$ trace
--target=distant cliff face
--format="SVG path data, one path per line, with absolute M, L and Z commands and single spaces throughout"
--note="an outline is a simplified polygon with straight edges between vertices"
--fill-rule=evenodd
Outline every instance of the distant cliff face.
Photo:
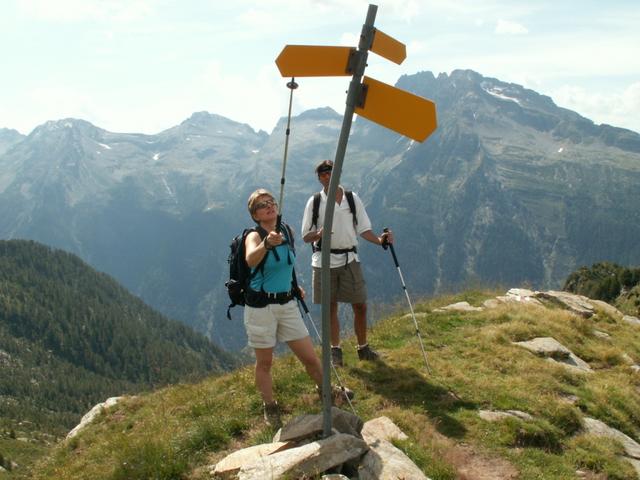
M 439 129 L 421 145 L 359 118 L 353 125 L 341 182 L 362 195 L 377 231 L 388 225 L 396 234 L 398 254 L 409 289 L 417 295 L 454 289 L 469 282 L 512 284 L 528 282 L 537 287 L 557 287 L 576 266 L 607 260 L 626 265 L 640 262 L 640 134 L 608 126 L 598 126 L 575 113 L 556 106 L 549 97 L 468 71 L 454 71 L 451 75 L 424 73 L 401 77 L 397 86 L 436 101 Z M 105 131 L 77 119 L 46 123 L 0 155 L 0 237 L 5 238 L 32 238 L 79 254 L 96 268 L 109 273 L 162 312 L 198 328 L 224 346 L 235 349 L 244 345 L 241 323 L 224 319 L 226 300 L 223 286 L 230 238 L 251 222 L 246 211 L 246 197 L 260 185 L 279 193 L 284 143 L 284 119 L 269 135 L 216 115 L 200 112 L 175 127 L 157 135 L 119 134 Z M 317 109 L 292 119 L 285 189 L 284 218 L 298 231 L 305 201 L 319 186 L 312 169 L 319 160 L 334 157 L 342 117 L 330 109 Z M 361 241 L 361 249 L 371 298 L 387 300 L 400 295 L 389 254 Z M 308 285 L 309 250 L 298 239 L 299 274 Z

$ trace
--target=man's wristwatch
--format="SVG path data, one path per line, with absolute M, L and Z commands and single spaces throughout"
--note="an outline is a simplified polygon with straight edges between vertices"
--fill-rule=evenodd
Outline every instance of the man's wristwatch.
M 267 250 L 271 250 L 273 247 L 268 243 L 267 238 L 269 237 L 265 237 L 263 241 L 264 248 Z

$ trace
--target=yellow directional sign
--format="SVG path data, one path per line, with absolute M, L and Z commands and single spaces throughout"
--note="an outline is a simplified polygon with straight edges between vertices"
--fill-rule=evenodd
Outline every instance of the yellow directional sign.
M 402 43 L 392 37 L 377 29 L 376 28 L 372 45 L 370 50 L 379 55 L 397 64 L 401 64 L 406 58 L 406 46 Z
M 349 76 L 353 73 L 348 70 L 348 65 L 351 52 L 357 50 L 352 47 L 328 46 L 286 45 L 276 60 L 276 64 L 280 72 L 283 77 L 335 76 Z
M 363 80 L 366 90 L 366 95 L 363 107 L 355 107 L 355 113 L 396 132 L 420 142 L 424 141 L 437 128 L 436 107 L 434 103 L 423 98 L 365 76 Z

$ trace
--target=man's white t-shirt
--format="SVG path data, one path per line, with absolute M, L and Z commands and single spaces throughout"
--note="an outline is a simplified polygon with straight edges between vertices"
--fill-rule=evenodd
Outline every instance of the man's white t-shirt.
M 357 194 L 353 193 L 353 197 L 356 210 L 357 225 L 354 230 L 353 217 L 343 187 L 339 186 L 343 193 L 341 204 L 335 204 L 331 241 L 331 249 L 347 249 L 358 245 L 358 236 L 364 232 L 372 229 L 370 220 L 362 203 Z M 312 226 L 313 195 L 308 201 L 306 205 L 302 222 L 302 238 L 311 231 L 319 230 L 324 225 L 324 216 L 327 203 L 327 196 L 323 189 L 321 196 L 318 215 L 317 226 Z M 346 254 L 330 254 L 330 269 L 342 266 L 353 261 L 359 261 L 358 253 L 350 252 Z M 320 268 L 322 252 L 313 252 L 312 259 L 312 266 Z

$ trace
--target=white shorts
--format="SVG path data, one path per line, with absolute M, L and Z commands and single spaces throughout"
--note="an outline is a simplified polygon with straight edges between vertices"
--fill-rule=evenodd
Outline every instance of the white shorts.
M 283 342 L 287 342 L 301 339 L 307 337 L 309 334 L 295 300 L 292 300 L 283 305 L 277 304 L 270 304 L 262 308 L 257 308 L 246 306 L 244 308 L 244 322 L 246 331 L 248 338 L 248 345 L 253 348 L 272 348 L 276 346 L 276 341 Z

